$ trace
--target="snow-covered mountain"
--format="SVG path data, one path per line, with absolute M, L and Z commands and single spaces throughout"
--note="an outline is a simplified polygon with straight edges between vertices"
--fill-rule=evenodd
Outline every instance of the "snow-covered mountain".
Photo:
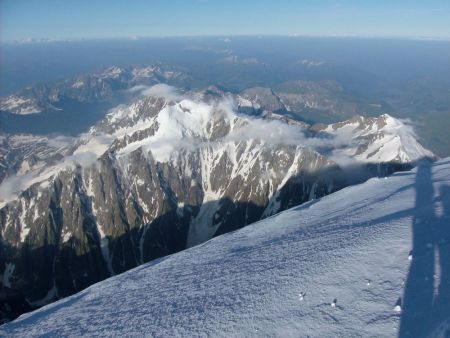
M 23 96 L 11 95 L 0 101 L 0 110 L 10 112 L 17 114 L 24 115 L 36 113 L 40 112 L 42 108 L 40 107 L 38 103 L 35 99 Z
M 226 337 L 234 336 L 325 337 L 449 337 L 450 330 L 450 159 L 444 159 L 433 164 L 424 163 L 412 171 L 395 174 L 387 178 L 374 178 L 363 184 L 351 187 L 291 209 L 237 231 L 217 237 L 204 244 L 152 262 L 94 285 L 79 293 L 21 317 L 0 327 L 0 334 L 11 337 L 48 335 L 63 336 L 149 336 L 168 337 L 203 336 Z
M 65 109 L 67 105 L 75 103 L 89 103 L 114 99 L 125 93 L 129 94 L 141 90 L 143 87 L 166 82 L 178 84 L 186 80 L 189 76 L 171 67 L 159 65 L 150 65 L 152 66 L 132 67 L 125 67 L 113 66 L 98 72 L 87 74 L 52 84 L 37 85 L 25 88 L 12 95 L 0 99 L 0 111 L 21 115 L 42 113 L 44 111 L 56 111 Z
M 343 157 L 355 159 L 360 161 L 376 163 L 385 162 L 412 162 L 421 157 L 434 157 L 433 153 L 426 149 L 417 142 L 417 137 L 412 127 L 400 120 L 386 114 L 384 114 L 378 117 L 372 118 L 358 116 L 346 121 L 329 125 L 323 125 L 319 124 L 312 127 L 313 130 L 325 132 L 328 135 L 334 135 L 334 142 L 331 157 L 338 160 Z M 343 147 L 338 146 L 343 143 Z M 352 142 L 348 141 L 352 138 Z
M 71 152 L 71 145 L 75 140 L 74 138 L 61 136 L 53 137 L 19 134 L 0 134 L 0 183 L 6 178 L 15 176 L 20 177 L 34 171 L 49 165 L 57 163 Z
M 376 160 L 345 153 L 337 161 L 332 159 L 333 147 L 354 149 L 365 135 L 357 127 L 342 135 L 317 130 L 307 125 L 267 111 L 258 116 L 239 114 L 239 98 L 217 92 L 183 93 L 165 84 L 142 89 L 145 97 L 114 109 L 88 132 L 75 139 L 31 139 L 21 136 L 26 144 L 34 144 L 36 158 L 31 158 L 24 147 L 20 147 L 20 137 L 5 139 L 3 145 L 14 145 L 16 150 L 2 150 L 16 159 L 16 171 L 5 173 L 0 188 L 1 273 L 3 286 L 16 290 L 28 305 L 38 306 L 74 293 L 96 282 L 156 258 L 173 253 L 203 242 L 215 236 L 237 229 L 288 208 L 331 193 L 349 185 L 362 182 L 371 177 L 410 167 L 411 162 L 431 154 L 419 146 L 413 135 L 406 139 L 417 151 L 401 157 L 394 153 Z M 370 129 L 372 133 L 384 133 L 384 123 L 374 123 Z M 390 129 L 390 133 L 409 133 L 400 127 Z M 384 116 L 379 118 L 396 122 L 393 118 Z

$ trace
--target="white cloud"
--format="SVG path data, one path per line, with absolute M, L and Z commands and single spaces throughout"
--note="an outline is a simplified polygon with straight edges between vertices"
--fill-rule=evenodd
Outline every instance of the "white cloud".
M 185 97 L 181 94 L 180 90 L 172 86 L 162 83 L 151 86 L 141 85 L 137 85 L 133 87 L 128 89 L 128 92 L 133 93 L 137 93 L 142 96 L 151 97 L 161 97 L 166 99 L 176 101 L 181 100 Z
M 183 95 L 181 94 L 179 90 L 174 87 L 161 83 L 150 87 L 142 88 L 141 92 L 140 94 L 144 96 L 149 96 L 160 97 L 164 98 L 168 100 L 174 100 L 174 101 L 183 99 Z
M 2 202 L 6 202 L 10 200 L 16 196 L 19 191 L 21 191 L 26 184 L 26 182 L 30 181 L 33 177 L 33 173 L 28 173 L 21 176 L 13 176 L 5 179 L 0 185 L 0 208 L 2 203 Z
M 59 148 L 67 147 L 72 145 L 76 142 L 77 138 L 67 136 L 59 135 L 57 136 L 48 138 L 47 143 L 50 147 Z
M 133 87 L 128 89 L 128 92 L 134 93 L 137 92 L 141 92 L 146 89 L 150 88 L 149 86 L 141 85 L 135 85 L 137 86 L 133 86 Z

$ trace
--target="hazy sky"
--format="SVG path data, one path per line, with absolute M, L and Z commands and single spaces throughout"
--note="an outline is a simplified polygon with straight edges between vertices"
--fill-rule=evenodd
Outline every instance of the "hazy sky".
M 450 0 L 444 0 L 296 0 L 127 0 L 0 0 L 0 40 L 5 41 L 33 38 L 88 38 L 111 37 L 208 35 L 283 35 L 290 34 L 324 36 L 377 36 L 450 38 Z

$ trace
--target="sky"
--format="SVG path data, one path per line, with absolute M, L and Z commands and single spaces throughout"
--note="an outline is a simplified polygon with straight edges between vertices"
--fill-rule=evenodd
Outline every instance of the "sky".
M 121 0 L 0 0 L 0 41 L 10 41 L 32 39 L 59 39 L 188 36 L 278 35 L 325 36 L 400 37 L 450 39 L 450 1 L 444 0 L 270 0 Z

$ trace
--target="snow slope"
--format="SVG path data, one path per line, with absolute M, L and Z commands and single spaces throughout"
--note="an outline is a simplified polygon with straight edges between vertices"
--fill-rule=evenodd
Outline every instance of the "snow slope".
M 398 173 L 386 179 L 372 179 L 363 184 L 345 189 L 326 197 L 289 210 L 235 232 L 218 237 L 186 251 L 163 258 L 97 284 L 77 294 L 42 308 L 0 328 L 0 335 L 33 336 L 44 334 L 79 336 L 137 334 L 153 336 L 301 336 L 330 337 L 375 336 L 380 337 L 401 336 L 445 336 L 445 330 L 450 330 L 450 158 L 431 165 L 425 164 L 410 172 Z M 337 299 L 335 306 L 330 305 Z
M 228 233 L 185 251 L 160 259 L 94 285 L 75 295 L 51 304 L 0 327 L 0 335 L 15 336 L 48 334 L 52 336 L 142 335 L 158 337 L 197 336 L 229 337 L 236 336 L 325 337 L 393 337 L 447 336 L 450 330 L 450 158 L 431 164 L 423 164 L 413 171 L 398 173 L 386 179 L 374 178 L 363 184 L 347 188 L 326 197 L 286 211 L 232 233 Z

